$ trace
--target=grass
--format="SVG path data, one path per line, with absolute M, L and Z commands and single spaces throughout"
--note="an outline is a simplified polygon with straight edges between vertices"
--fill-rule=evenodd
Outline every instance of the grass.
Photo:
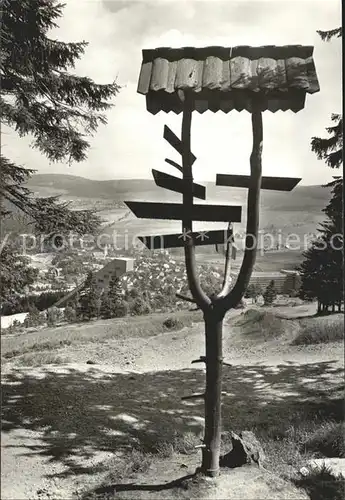
M 265 432 L 257 430 L 259 436 L 266 454 L 267 460 L 266 466 L 274 472 L 287 479 L 296 478 L 296 472 L 309 460 L 315 458 L 335 457 L 340 458 L 344 457 L 344 424 L 330 419 L 321 419 L 312 421 L 307 418 L 303 418 L 302 412 L 299 416 L 296 414 L 293 424 L 287 427 L 284 421 L 276 426 L 273 426 Z M 300 418 L 299 422 L 296 421 Z
M 143 473 L 147 472 L 151 465 L 153 461 L 153 455 L 143 452 L 139 450 L 134 449 L 122 456 L 116 457 L 113 459 L 111 459 L 107 465 L 110 471 L 107 475 L 105 480 L 107 483 L 111 482 L 117 482 L 128 478 L 132 475 L 138 473 Z
M 310 433 L 304 426 L 310 427 L 310 423 L 303 422 L 300 428 L 291 428 L 287 431 L 283 431 L 284 437 L 278 437 L 277 429 L 272 427 L 272 432 L 268 431 L 265 438 L 262 434 L 260 440 L 266 454 L 265 468 L 285 479 L 289 480 L 299 488 L 304 489 L 312 500 L 342 500 L 344 490 L 344 478 L 336 477 L 325 467 L 310 471 L 306 477 L 302 477 L 297 473 L 315 454 L 306 451 L 304 446 L 305 440 L 309 441 L 320 432 L 317 449 L 324 449 L 324 445 L 330 437 L 329 433 L 321 432 L 326 428 L 331 429 L 332 425 L 324 425 Z M 193 460 L 182 459 L 181 455 L 197 455 L 198 451 L 195 446 L 201 442 L 201 435 L 189 432 L 182 435 L 178 435 L 170 442 L 162 442 L 150 443 L 150 451 L 145 451 L 145 448 L 135 449 L 111 460 L 107 465 L 108 472 L 104 478 L 101 485 L 97 488 L 98 496 L 95 491 L 81 497 L 85 500 L 112 498 L 122 498 L 114 491 L 110 493 L 111 485 L 131 483 L 135 485 L 140 477 L 139 483 L 149 483 L 156 477 L 152 471 L 159 470 L 163 467 L 168 470 L 172 461 L 176 463 L 189 463 L 189 467 L 199 465 L 199 457 L 195 456 Z M 171 489 L 169 498 L 184 498 L 183 487 L 181 491 Z M 222 448 L 223 454 L 229 445 L 227 433 L 222 434 Z M 146 498 L 137 491 L 137 498 Z M 187 498 L 201 498 L 197 494 Z M 108 490 L 108 495 L 104 492 Z
M 181 433 L 171 428 L 172 439 L 168 440 L 163 437 L 154 436 L 150 441 L 146 435 L 145 441 L 141 441 L 140 448 L 142 452 L 157 455 L 162 458 L 168 458 L 173 456 L 174 454 L 189 455 L 196 453 L 198 449 L 195 447 L 202 443 L 202 435 L 200 432 L 194 433 L 190 431 Z
M 18 363 L 21 365 L 35 367 L 51 364 L 61 365 L 64 364 L 69 363 L 70 359 L 69 358 L 60 356 L 49 352 L 44 351 L 40 352 L 27 353 L 23 355 L 18 358 Z
M 309 436 L 305 443 L 305 448 L 314 453 L 319 457 L 334 457 L 345 458 L 345 423 L 343 422 L 328 421 L 323 424 L 313 433 Z
M 15 336 L 6 336 L 1 339 L 2 345 L 1 353 L 3 359 L 10 359 L 27 353 L 45 351 L 49 351 L 66 346 L 76 345 L 91 342 L 104 342 L 109 339 L 116 338 L 140 337 L 142 338 L 154 336 L 163 332 L 165 328 L 164 324 L 168 318 L 166 313 L 158 313 L 145 316 L 129 317 L 107 320 L 93 321 L 85 323 L 68 324 L 52 328 L 46 328 L 33 332 L 28 332 Z M 200 311 L 179 311 L 174 314 L 174 325 L 171 325 L 170 330 L 177 330 L 187 326 L 192 326 L 193 322 L 202 321 L 202 315 Z
M 320 481 L 326 478 L 325 474 L 320 476 L 314 472 L 309 478 L 300 479 L 298 472 L 309 460 L 319 457 L 344 457 L 344 424 L 335 421 L 319 420 L 311 421 L 307 418 L 303 418 L 303 412 L 293 415 L 294 425 L 287 426 L 282 415 L 277 415 L 277 419 L 274 425 L 252 428 L 264 450 L 266 456 L 264 467 L 286 480 L 291 480 L 296 484 L 301 480 L 300 488 L 313 488 L 313 481 L 315 481 L 315 495 Z M 202 442 L 202 433 L 187 432 L 182 434 L 175 432 L 175 436 L 169 441 L 156 435 L 150 440 L 141 441 L 137 448 L 115 459 L 108 467 L 110 471 L 105 480 L 105 484 L 118 483 L 138 473 L 145 473 L 152 465 L 163 460 L 167 460 L 167 465 L 173 457 L 177 458 L 182 455 L 197 455 L 201 451 L 197 448 Z M 221 454 L 228 452 L 231 446 L 231 440 L 228 432 L 222 432 Z M 340 482 L 332 476 L 330 480 L 332 484 L 325 491 L 337 490 Z M 332 500 L 339 497 L 315 496 L 311 499 L 320 500 Z M 198 463 L 199 457 L 195 457 L 195 462 Z M 235 419 L 239 418 L 238 414 Z
M 293 345 L 307 345 L 333 342 L 344 341 L 344 326 L 343 322 L 334 320 L 330 320 L 326 319 L 326 320 L 313 321 L 313 323 L 309 322 L 301 323 L 302 329 L 298 336 L 293 340 Z

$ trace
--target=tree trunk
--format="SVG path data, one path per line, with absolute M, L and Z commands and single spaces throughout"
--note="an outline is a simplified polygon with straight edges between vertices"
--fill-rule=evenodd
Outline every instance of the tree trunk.
M 201 469 L 204 474 L 208 476 L 214 477 L 218 475 L 219 471 L 220 446 L 221 442 L 221 403 L 222 381 L 222 337 L 223 317 L 218 313 L 212 310 L 205 314 L 206 357 L 206 379 L 205 402 L 205 427 L 204 444 Z

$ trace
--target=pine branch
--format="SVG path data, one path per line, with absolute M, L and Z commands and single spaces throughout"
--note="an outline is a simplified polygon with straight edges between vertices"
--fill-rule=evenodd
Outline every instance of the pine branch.
M 330 41 L 332 38 L 336 37 L 338 38 L 342 37 L 342 27 L 334 29 L 327 31 L 325 31 L 317 30 L 317 32 L 323 41 Z
M 85 52 L 87 42 L 69 43 L 51 39 L 46 34 L 57 25 L 63 13 L 64 5 L 54 0 L 4 0 L 2 4 L 2 16 L 0 56 L 0 75 L 2 83 L 2 94 L 0 98 L 0 109 L 3 123 L 16 131 L 21 138 L 29 134 L 33 139 L 32 146 L 40 151 L 51 161 L 85 161 L 89 147 L 88 137 L 93 135 L 100 125 L 107 123 L 105 112 L 113 106 L 112 100 L 121 88 L 114 82 L 107 84 L 98 84 L 86 76 L 80 77 L 70 72 Z M 95 211 L 75 211 L 55 198 L 36 198 L 24 184 L 34 171 L 17 166 L 9 160 L 0 156 L 2 195 L 25 213 L 29 214 L 36 222 L 36 228 L 42 231 L 67 231 L 74 230 L 79 233 L 92 232 L 99 226 L 100 220 Z M 2 215 L 7 211 L 1 209 Z
M 324 138 L 312 137 L 311 144 L 312 151 L 316 153 L 318 159 L 323 159 L 330 168 L 338 168 L 342 165 L 343 159 L 343 124 L 342 117 L 337 114 L 333 114 L 331 118 L 332 120 L 338 122 L 335 126 L 326 128 L 327 132 L 332 136 L 328 138 Z

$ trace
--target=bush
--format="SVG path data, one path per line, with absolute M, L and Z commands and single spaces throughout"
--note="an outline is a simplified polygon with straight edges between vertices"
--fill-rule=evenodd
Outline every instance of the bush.
M 275 286 L 274 280 L 271 280 L 269 284 L 263 294 L 264 302 L 265 305 L 270 305 L 273 303 L 277 296 L 277 292 Z
M 46 321 L 48 326 L 53 326 L 59 322 L 61 322 L 63 318 L 63 314 L 61 310 L 57 307 L 53 306 L 46 311 Z
M 312 324 L 302 324 L 302 330 L 294 340 L 292 344 L 295 345 L 305 345 L 325 343 L 335 342 L 344 340 L 344 330 L 342 322 L 332 321 L 322 321 L 322 320 Z
M 124 300 L 116 304 L 115 311 L 115 317 L 124 317 L 128 315 L 130 311 L 130 304 L 126 301 Z
M 76 308 L 70 305 L 67 305 L 64 311 L 64 318 L 67 322 L 72 323 L 77 321 L 77 317 Z
M 182 329 L 184 325 L 182 321 L 178 318 L 174 317 L 168 317 L 163 323 L 164 328 L 168 329 L 166 330 L 171 330 Z
M 140 297 L 140 293 L 138 289 L 133 287 L 127 293 L 128 299 L 136 299 Z
M 148 314 L 151 312 L 151 308 L 149 303 L 143 298 L 139 297 L 133 301 L 131 305 L 130 311 L 132 315 L 141 315 Z
M 285 334 L 289 323 L 285 320 L 267 311 L 262 310 L 248 309 L 237 320 L 235 324 L 240 327 L 242 334 L 258 338 L 264 341 L 279 337 Z

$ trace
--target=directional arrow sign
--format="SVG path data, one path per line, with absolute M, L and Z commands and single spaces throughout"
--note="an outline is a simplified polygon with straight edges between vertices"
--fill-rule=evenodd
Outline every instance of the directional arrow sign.
M 139 218 L 158 219 L 183 220 L 184 216 L 184 209 L 182 204 L 172 203 L 155 203 L 145 202 L 125 201 L 125 203 L 134 214 Z M 213 205 L 193 205 L 192 212 L 189 217 L 196 221 L 233 222 L 241 222 L 241 206 Z
M 152 168 L 152 172 L 156 185 L 176 192 L 183 193 L 186 189 L 186 187 L 183 179 L 175 177 L 157 170 L 153 169 Z M 193 183 L 192 193 L 194 197 L 204 200 L 206 199 L 206 191 L 204 186 L 197 184 Z
M 164 134 L 163 136 L 172 147 L 178 152 L 182 155 L 182 151 L 183 149 L 181 140 L 174 134 L 170 128 L 165 125 L 164 130 Z M 190 157 L 191 165 L 195 162 L 196 158 L 190 151 Z
M 178 164 L 172 160 L 171 160 L 167 158 L 166 157 L 165 162 L 166 162 L 171 165 L 173 166 L 181 172 L 183 173 L 183 168 Z
M 139 237 L 139 240 L 150 250 L 183 247 L 186 241 L 192 238 L 194 242 L 195 246 L 222 244 L 226 243 L 228 232 L 223 230 L 216 230 L 212 231 L 208 231 L 179 234 L 172 234 L 156 236 L 151 236 Z
M 300 182 L 300 178 L 267 177 L 266 177 L 262 177 L 262 181 L 261 186 L 262 189 L 282 191 L 290 191 Z M 217 174 L 216 179 L 216 185 L 220 186 L 224 186 L 239 187 L 248 188 L 250 183 L 250 176 L 242 175 L 235 175 Z

